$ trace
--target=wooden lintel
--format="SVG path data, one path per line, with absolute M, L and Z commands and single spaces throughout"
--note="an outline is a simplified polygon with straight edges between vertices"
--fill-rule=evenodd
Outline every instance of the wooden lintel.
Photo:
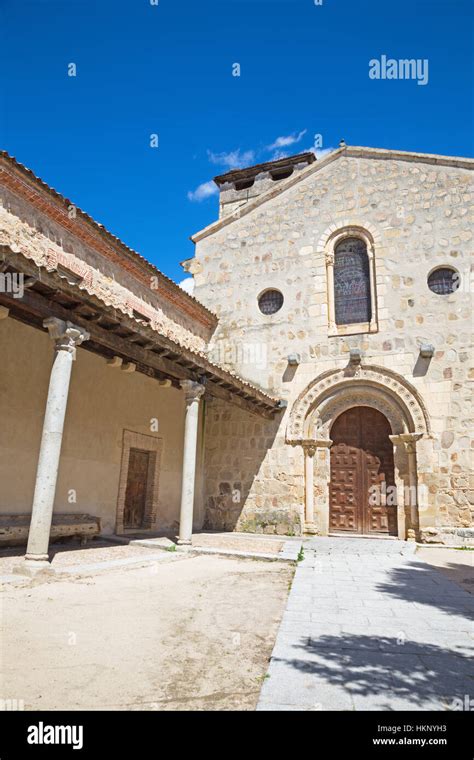
M 166 345 L 168 338 L 157 334 L 157 344 L 150 340 L 149 327 L 137 323 L 135 332 L 128 324 L 130 318 L 120 313 L 120 318 L 112 316 L 117 311 L 111 307 L 104 307 L 109 312 L 99 313 L 101 307 L 97 297 L 83 294 L 84 301 L 73 308 L 66 308 L 53 299 L 52 293 L 61 293 L 72 300 L 78 302 L 77 287 L 63 280 L 59 289 L 53 273 L 47 272 L 19 253 L 4 250 L 6 246 L 0 246 L 0 254 L 3 258 L 0 269 L 12 268 L 38 280 L 38 291 L 27 289 L 21 299 L 15 299 L 9 294 L 0 294 L 0 303 L 10 308 L 11 316 L 39 327 L 45 317 L 54 316 L 64 320 L 73 320 L 91 334 L 91 340 L 105 352 L 122 355 L 130 361 L 153 369 L 174 380 L 206 378 L 208 392 L 255 414 L 272 418 L 276 410 L 264 397 L 254 396 L 252 392 L 233 384 L 226 379 L 224 370 L 199 365 L 186 355 L 186 348 L 181 355 Z M 139 339 L 147 341 L 144 347 L 132 342 L 130 338 L 117 335 L 113 331 L 121 328 Z M 112 324 L 112 329 L 103 328 L 98 322 L 102 319 Z M 89 310 L 94 316 L 86 318 L 80 313 L 82 308 Z M 49 289 L 51 294 L 45 294 L 44 289 Z M 88 341 L 82 345 L 87 350 Z
M 91 341 L 95 344 L 123 357 L 132 362 L 148 366 L 169 376 L 179 379 L 194 379 L 194 374 L 174 363 L 142 348 L 125 339 L 113 334 L 97 325 L 75 314 L 74 321 L 89 332 Z M 46 299 L 32 291 L 26 291 L 21 299 L 15 299 L 8 294 L 0 294 L 0 302 L 8 304 L 13 317 L 17 311 L 29 312 L 41 320 L 52 315 L 66 321 L 70 320 L 71 316 L 70 312 L 56 302 Z M 81 346 L 88 350 L 88 340 Z

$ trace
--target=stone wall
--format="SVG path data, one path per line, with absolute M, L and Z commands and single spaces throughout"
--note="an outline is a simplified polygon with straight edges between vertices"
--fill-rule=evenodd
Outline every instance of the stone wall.
M 84 512 L 100 517 L 104 533 L 113 533 L 115 529 L 125 431 L 153 437 L 161 442 L 161 465 L 159 475 L 159 502 L 152 528 L 156 530 L 177 530 L 179 521 L 184 431 L 184 397 L 181 390 L 159 386 L 156 381 L 137 372 L 129 374 L 107 365 L 106 361 L 80 347 L 73 365 L 54 510 L 61 513 Z M 53 354 L 53 345 L 48 334 L 8 318 L 0 320 L 0 484 L 0 513 L 30 513 L 32 504 L 43 421 Z M 202 481 L 199 473 L 196 486 L 195 527 L 201 528 L 204 518 L 202 499 Z M 202 469 L 202 435 L 199 435 L 198 472 Z
M 360 348 L 363 363 L 395 370 L 415 387 L 427 407 L 433 435 L 420 449 L 419 474 L 429 493 L 423 518 L 424 526 L 470 526 L 473 522 L 473 486 L 469 482 L 471 458 L 472 342 L 472 289 L 469 266 L 472 243 L 472 172 L 458 166 L 438 165 L 415 158 L 394 160 L 371 155 L 357 158 L 345 156 L 304 169 L 299 182 L 284 181 L 288 189 L 248 205 L 235 220 L 226 220 L 197 241 L 195 258 L 189 267 L 194 276 L 196 297 L 218 314 L 220 322 L 211 345 L 214 357 L 243 376 L 287 401 L 289 410 L 300 392 L 322 372 L 347 366 L 350 348 Z M 328 334 L 328 295 L 323 243 L 333 231 L 352 226 L 372 232 L 375 254 L 377 329 L 373 332 Z M 254 515 L 257 495 L 270 510 L 300 509 L 304 490 L 302 458 L 285 444 L 284 436 L 289 411 L 282 417 L 272 445 L 260 463 L 252 486 L 245 496 L 244 514 Z M 453 295 L 441 296 L 429 291 L 426 278 L 435 266 L 453 266 L 461 275 L 461 288 Z M 265 288 L 277 288 L 284 294 L 284 305 L 279 312 L 269 317 L 260 313 L 256 299 Z M 275 493 L 271 504 L 267 496 L 283 476 L 291 480 L 294 491 L 289 498 L 285 486 Z M 436 348 L 432 359 L 421 359 L 420 346 L 426 342 Z M 210 438 L 220 435 L 225 421 L 216 419 Z M 287 361 L 288 354 L 300 354 L 300 365 L 291 368 Z M 220 476 L 214 472 L 207 478 L 218 486 Z M 238 433 L 243 446 L 249 431 Z
M 279 419 L 271 420 L 264 419 L 221 401 L 214 400 L 206 405 L 204 468 L 205 472 L 204 499 L 206 514 L 204 527 L 213 530 L 229 530 L 296 535 L 301 532 L 301 512 L 302 495 L 300 479 L 293 474 L 298 468 L 299 451 L 285 446 L 277 446 L 275 440 L 279 426 Z

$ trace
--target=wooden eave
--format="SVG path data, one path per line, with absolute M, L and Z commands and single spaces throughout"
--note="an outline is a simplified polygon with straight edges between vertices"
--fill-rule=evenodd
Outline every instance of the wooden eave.
M 9 293 L 0 292 L 0 304 L 8 308 L 10 317 L 43 330 L 43 319 L 54 316 L 65 321 L 70 321 L 87 330 L 91 337 L 81 347 L 106 359 L 118 356 L 125 362 L 135 363 L 137 371 L 158 380 L 169 379 L 175 387 L 179 387 L 179 381 L 189 379 L 206 384 L 206 396 L 219 398 L 255 414 L 270 418 L 280 409 L 278 400 L 214 364 L 205 357 L 177 344 L 151 327 L 145 318 L 131 317 L 103 303 L 100 299 L 81 288 L 68 275 L 38 267 L 33 261 L 5 246 L 0 246 L 0 271 L 24 274 L 24 294 L 20 299 Z

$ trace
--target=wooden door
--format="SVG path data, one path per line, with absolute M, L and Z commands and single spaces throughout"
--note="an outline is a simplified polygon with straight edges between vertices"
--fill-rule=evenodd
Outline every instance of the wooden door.
M 143 528 L 145 513 L 150 452 L 132 448 L 131 447 L 129 455 L 129 460 L 124 510 L 124 528 Z
M 389 423 L 383 414 L 369 407 L 353 407 L 338 417 L 331 430 L 331 437 L 333 444 L 330 451 L 331 469 L 330 496 L 330 532 L 347 532 L 367 534 L 376 533 L 386 533 L 397 535 L 396 513 L 396 493 L 394 483 L 393 448 L 389 437 L 391 430 Z

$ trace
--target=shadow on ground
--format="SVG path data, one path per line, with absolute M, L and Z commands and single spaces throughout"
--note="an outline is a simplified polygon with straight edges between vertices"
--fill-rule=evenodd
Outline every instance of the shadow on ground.
M 457 615 L 472 621 L 474 609 L 474 600 L 464 583 L 474 578 L 474 568 L 450 563 L 443 568 L 436 568 L 416 560 L 391 570 L 389 581 L 378 584 L 376 589 L 382 593 L 388 595 L 394 599 L 422 605 L 429 605 L 451 615 Z M 463 578 L 462 585 L 453 581 L 455 577 Z M 450 574 L 453 580 L 448 577 Z
M 283 664 L 286 672 L 288 667 L 313 677 L 315 682 L 320 684 L 324 710 L 324 696 L 326 687 L 337 686 L 353 697 L 367 698 L 377 703 L 377 709 L 407 709 L 407 705 L 424 709 L 453 710 L 465 709 L 466 697 L 471 700 L 474 695 L 474 666 L 472 657 L 474 653 L 461 655 L 453 653 L 438 645 L 413 642 L 398 644 L 395 638 L 348 634 L 335 636 L 324 635 L 312 640 L 303 640 L 292 648 L 297 656 L 286 658 L 274 656 L 271 662 Z M 406 707 L 396 707 L 404 703 Z

